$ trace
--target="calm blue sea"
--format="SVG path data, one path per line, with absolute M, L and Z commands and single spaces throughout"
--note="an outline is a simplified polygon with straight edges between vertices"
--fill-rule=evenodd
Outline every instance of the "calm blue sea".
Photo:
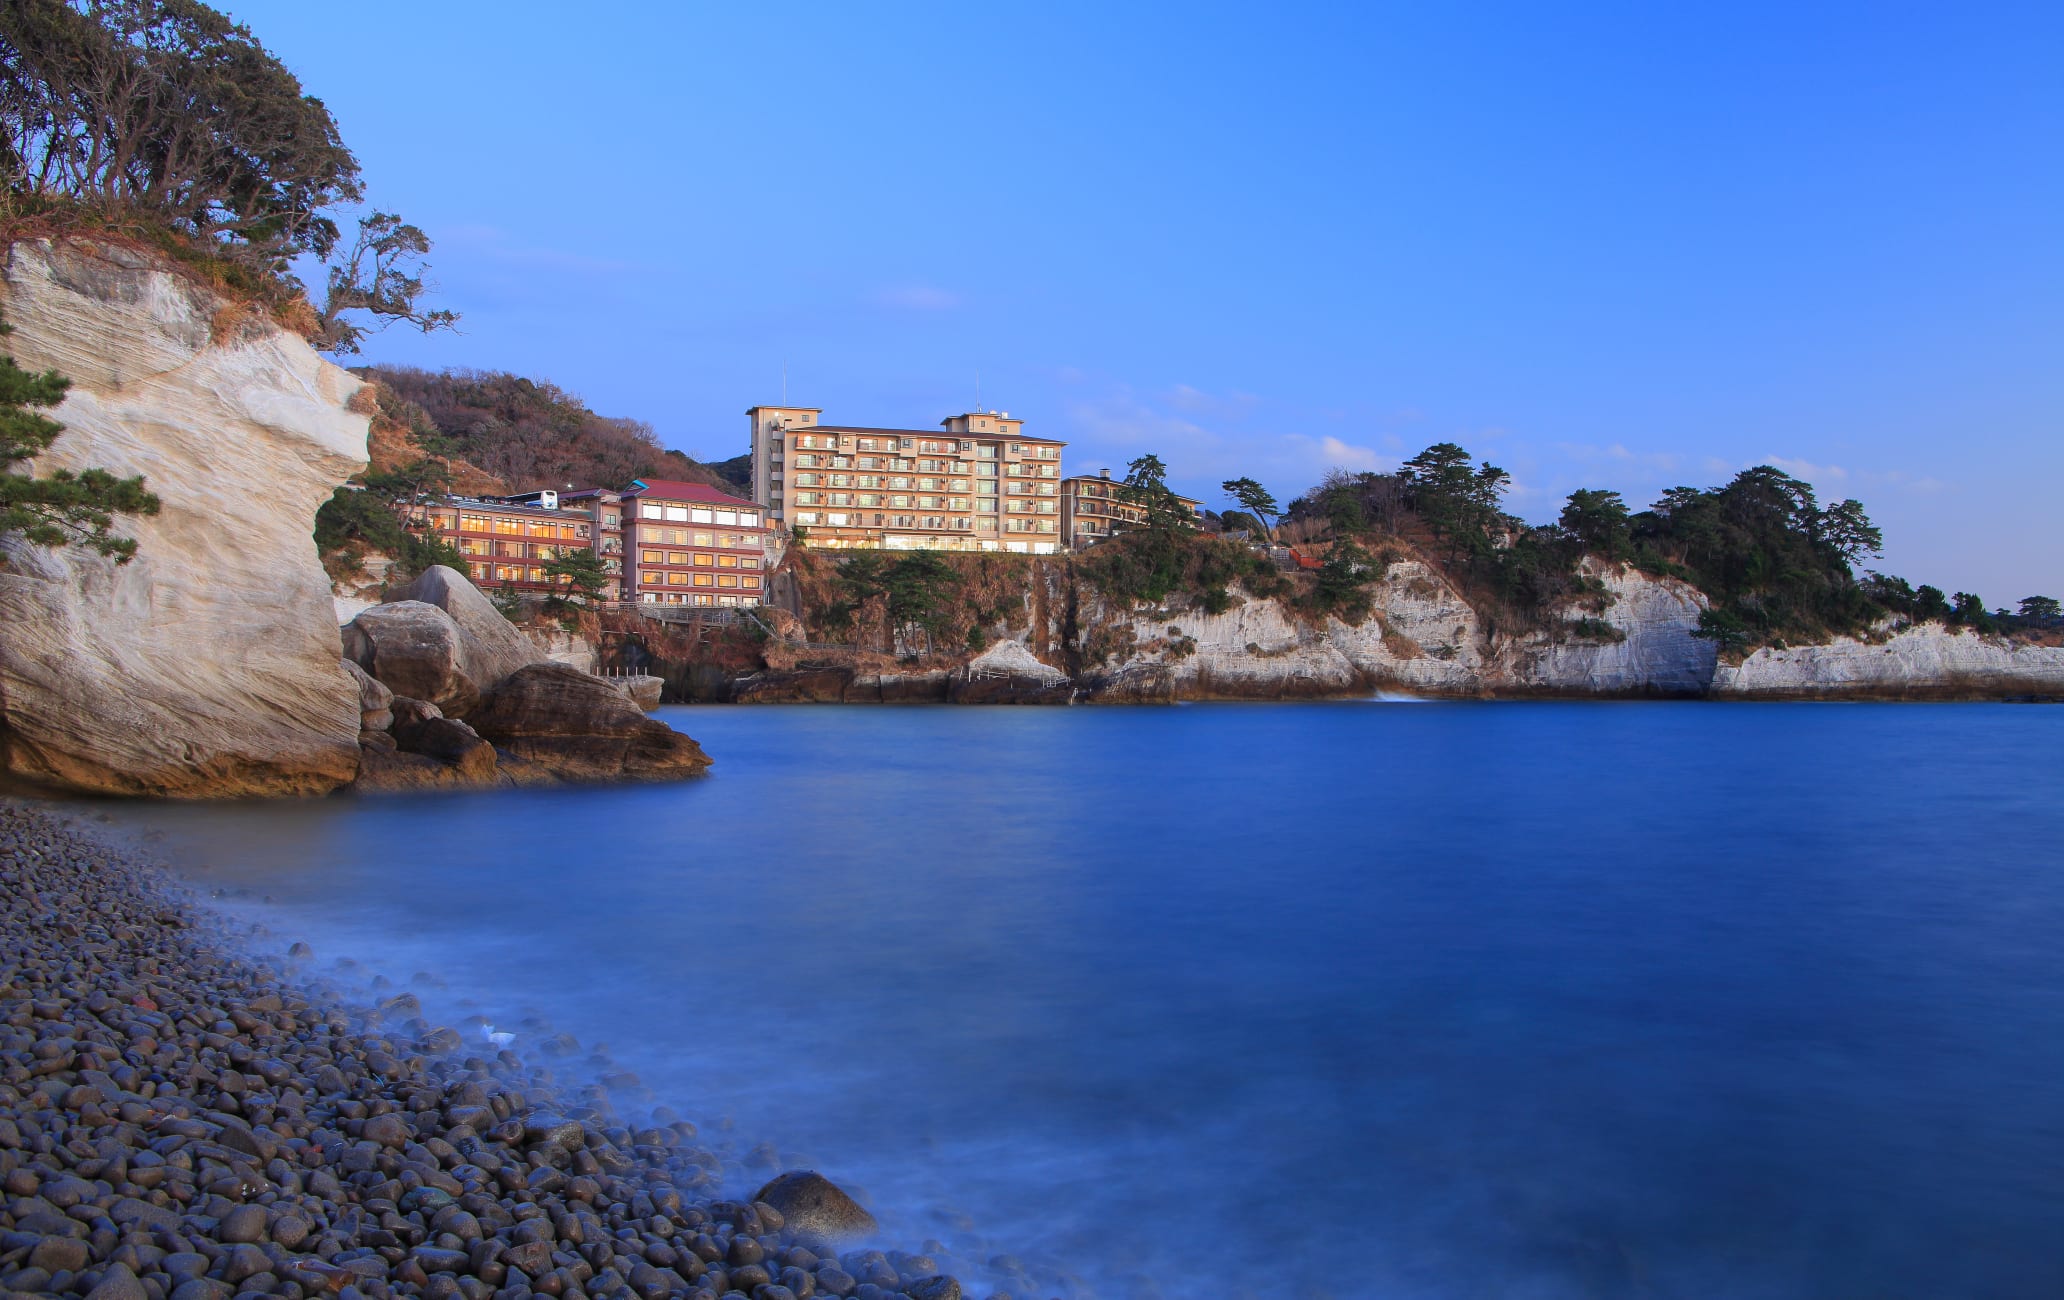
M 1064 1266 L 1102 1297 L 2064 1297 L 2064 708 L 1946 705 L 1432 704 L 1367 703 L 1151 708 L 705 708 L 662 711 L 716 758 L 711 777 L 688 785 L 127 812 L 279 934 L 403 979 L 422 971 L 434 1010 L 479 1010 L 506 1029 L 537 1016 L 636 1071 L 653 1095 L 741 1153 L 762 1140 L 864 1192 L 904 1248 L 933 1238 L 975 1264 L 1000 1251 Z

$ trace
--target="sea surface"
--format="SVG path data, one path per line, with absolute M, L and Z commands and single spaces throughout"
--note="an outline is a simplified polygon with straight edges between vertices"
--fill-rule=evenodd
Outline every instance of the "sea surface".
M 557 1067 L 576 1080 L 596 1042 L 666 1104 L 739 1153 L 761 1142 L 864 1192 L 899 1247 L 933 1240 L 955 1253 L 977 1298 L 1002 1284 L 979 1266 L 997 1251 L 1080 1278 L 1015 1294 L 1121 1297 L 1758 1297 L 2064 1297 L 2064 709 L 2005 705 L 1498 704 L 1371 702 L 1154 708 L 710 707 L 661 711 L 715 757 L 711 777 L 681 785 L 120 812 L 273 933 L 421 987 L 433 1013 L 479 1012 L 532 1045 L 550 1028 L 583 1044 Z

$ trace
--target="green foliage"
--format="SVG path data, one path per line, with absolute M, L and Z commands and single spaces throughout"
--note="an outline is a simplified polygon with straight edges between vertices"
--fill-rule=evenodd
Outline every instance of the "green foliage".
M 458 316 L 450 310 L 427 310 L 418 303 L 425 290 L 423 258 L 432 245 L 422 230 L 392 213 L 376 212 L 360 219 L 358 237 L 328 268 L 327 292 L 318 318 L 320 347 L 333 353 L 357 353 L 361 339 L 395 322 L 409 323 L 424 333 L 456 327 Z M 361 312 L 373 320 L 370 326 L 344 317 L 346 312 Z
M 590 605 L 597 603 L 611 579 L 600 556 L 588 549 L 566 548 L 542 567 L 545 575 L 553 581 L 564 585 L 564 594 L 556 593 L 552 598 L 555 603 L 562 603 L 567 596 L 577 597 L 580 604 Z
M 1692 632 L 1692 636 L 1713 641 L 1723 655 L 1734 656 L 1745 654 L 1756 642 L 1751 628 L 1739 614 L 1724 608 L 1710 607 L 1701 611 L 1698 627 Z
M 1580 489 L 1570 494 L 1558 520 L 1559 526 L 1591 552 L 1615 559 L 1624 558 L 1631 547 L 1632 515 L 1617 491 Z
M 1858 502 L 1849 499 L 1826 511 L 1818 506 L 1811 486 L 1769 465 L 1744 470 L 1723 487 L 1702 491 L 1686 487 L 1671 488 L 1653 508 L 1633 520 L 1637 558 L 1668 557 L 1691 571 L 1694 581 L 1731 620 L 1726 626 L 1754 644 L 1818 639 L 1863 630 L 1889 609 L 1873 593 L 1894 594 L 1889 585 L 1858 583 L 1851 570 L 1852 559 L 1876 548 L 1881 538 Z
M 2018 605 L 2019 618 L 2033 622 L 2050 623 L 2064 617 L 2064 606 L 2057 598 L 2046 596 L 2029 596 L 2021 599 Z
M 1224 481 L 1221 485 L 1222 490 L 1246 512 L 1262 523 L 1261 531 L 1264 536 L 1273 538 L 1273 527 L 1267 522 L 1280 515 L 1276 499 L 1259 482 L 1248 476 Z
M 1121 534 L 1091 549 L 1077 562 L 1082 575 L 1107 598 L 1130 605 L 1193 603 L 1207 612 L 1223 612 L 1233 604 L 1227 585 L 1237 581 L 1257 595 L 1273 594 L 1278 580 L 1272 564 L 1245 545 L 1198 533 L 1139 530 Z
M 850 553 L 839 563 L 835 579 L 842 597 L 827 608 L 821 621 L 827 626 L 844 627 L 852 625 L 863 610 L 877 608 L 890 642 L 898 632 L 919 628 L 930 637 L 945 632 L 951 623 L 960 589 L 960 578 L 937 551 L 921 550 L 897 553 L 893 560 L 883 551 L 863 550 Z
M 315 519 L 314 537 L 319 552 L 327 556 L 355 546 L 361 550 L 375 550 L 392 555 L 400 552 L 407 539 L 407 533 L 389 502 L 372 491 L 343 485 L 318 509 Z
M 1352 625 L 1357 625 L 1370 613 L 1371 601 L 1366 585 L 1374 576 L 1375 563 L 1371 554 L 1350 538 L 1340 538 L 1334 542 L 1317 572 L 1309 600 L 1313 609 L 1335 616 Z
M 1126 531 L 1141 531 L 1163 535 L 1186 533 L 1195 530 L 1195 521 L 1190 511 L 1165 483 L 1166 465 L 1156 456 L 1150 453 L 1129 462 L 1127 475 L 1114 491 L 1115 498 L 1139 508 L 1144 516 L 1137 525 L 1126 525 Z
M 1451 558 L 1477 557 L 1488 553 L 1510 521 L 1500 508 L 1503 493 L 1511 475 L 1486 461 L 1473 467 L 1468 452 L 1455 443 L 1435 444 L 1404 463 L 1398 475 L 1408 502 L 1436 537 L 1448 543 Z
M 1584 617 L 1570 622 L 1566 625 L 1568 634 L 1576 639 L 1601 643 L 1619 643 L 1625 640 L 1625 632 L 1615 625 L 1603 619 L 1594 617 Z
M 456 369 L 439 372 L 396 366 L 374 366 L 353 371 L 381 385 L 386 411 L 410 424 L 417 445 L 434 454 L 462 458 L 516 488 L 536 486 L 557 488 L 569 483 L 621 486 L 637 478 L 662 478 L 705 483 L 727 492 L 741 491 L 734 484 L 683 456 L 663 450 L 651 425 L 634 419 L 598 415 L 578 397 L 550 383 L 503 372 Z
M 126 564 L 135 554 L 136 541 L 112 533 L 116 515 L 155 515 L 161 506 L 158 498 L 145 489 L 143 477 L 119 478 L 102 469 L 56 470 L 44 478 L 14 472 L 14 466 L 47 450 L 64 428 L 37 409 L 57 406 L 62 400 L 70 382 L 55 372 L 32 373 L 21 368 L 11 355 L 0 355 L 0 533 L 17 534 L 30 544 L 47 547 L 77 544 Z M 0 336 L 12 331 L 0 321 Z
M 1980 631 L 1989 632 L 1997 630 L 1993 618 L 1988 612 L 1982 598 L 1971 592 L 1956 592 L 1952 599 L 1950 621 L 1952 625 L 1971 627 Z
M 324 210 L 360 198 L 359 165 L 345 146 L 327 109 L 242 26 L 197 0 L 10 0 L 0 10 L 0 161 L 10 193 L 55 195 L 106 208 L 137 212 L 208 245 L 240 245 L 256 261 L 278 271 L 298 252 L 328 255 L 339 232 Z
M 412 576 L 439 564 L 465 574 L 470 574 L 470 562 L 457 546 L 423 525 L 405 522 L 410 508 L 423 498 L 448 490 L 450 473 L 442 466 L 427 460 L 419 460 L 388 471 L 362 474 L 363 488 L 339 487 L 316 513 L 314 533 L 317 549 L 334 573 L 358 570 L 367 551 L 377 551 L 391 556 L 397 576 Z
M 1240 511 L 1228 511 L 1219 516 L 1221 528 L 1227 533 L 1243 530 L 1258 538 L 1268 537 L 1268 529 L 1256 516 Z

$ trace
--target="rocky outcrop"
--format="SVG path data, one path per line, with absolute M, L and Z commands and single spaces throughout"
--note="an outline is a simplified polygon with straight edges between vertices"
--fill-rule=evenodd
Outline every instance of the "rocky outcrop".
M 29 370 L 56 369 L 73 382 L 54 418 L 67 426 L 34 471 L 101 467 L 119 475 L 142 474 L 163 505 L 159 515 L 120 521 L 139 548 L 124 566 L 77 548 L 45 549 L 7 540 L 0 572 L 0 775 L 13 782 L 83 793 L 196 797 L 322 793 L 352 779 L 359 764 L 360 691 L 339 663 L 330 587 L 311 540 L 313 514 L 335 486 L 366 463 L 367 418 L 346 407 L 360 381 L 318 357 L 304 341 L 189 280 L 152 257 L 120 248 L 24 241 L 8 250 L 0 307 L 15 330 L 0 345 Z
M 698 774 L 709 766 L 709 759 L 691 738 L 651 718 L 609 683 L 565 665 L 545 663 L 524 667 L 501 682 L 468 720 L 481 736 L 509 755 L 545 767 L 565 779 L 594 781 L 670 779 Z
M 441 565 L 429 568 L 400 593 L 399 600 L 424 602 L 443 611 L 460 630 L 461 668 L 467 676 L 483 687 L 491 686 L 526 665 L 544 661 L 546 654 L 512 623 L 470 580 L 455 570 Z
M 1693 696 L 1704 693 L 1713 679 L 1718 653 L 1713 642 L 1693 636 L 1708 599 L 1689 583 L 1647 575 L 1629 565 L 1611 565 L 1587 558 L 1582 572 L 1602 585 L 1606 606 L 1595 614 L 1582 607 L 1565 612 L 1563 627 L 1519 640 L 1498 654 L 1490 681 L 1494 690 L 1600 696 Z
M 1827 644 L 1757 650 L 1737 665 L 1720 665 L 1713 678 L 1711 692 L 1721 698 L 1803 699 L 1830 698 L 1948 699 L 2032 697 L 2064 699 L 2064 647 L 2018 643 L 1969 630 L 1928 624 L 1891 632 L 1876 640 L 1841 638 Z
M 605 679 L 643 711 L 648 713 L 659 707 L 663 700 L 664 678 L 644 673 L 625 676 L 612 676 Z
M 442 610 L 425 602 L 409 600 L 375 606 L 365 611 L 340 631 L 344 655 L 399 695 L 428 701 L 447 713 L 462 715 L 477 705 L 482 697 L 482 683 L 467 670 L 467 634 Z

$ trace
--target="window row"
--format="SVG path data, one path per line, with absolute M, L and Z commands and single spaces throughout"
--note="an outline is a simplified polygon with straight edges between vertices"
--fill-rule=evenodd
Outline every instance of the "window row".
M 639 519 L 676 522 L 709 523 L 727 526 L 757 527 L 761 523 L 758 511 L 702 507 L 681 506 L 642 500 L 639 504 Z
M 759 546 L 759 540 L 751 535 L 661 528 L 640 529 L 636 537 L 640 542 L 662 544 L 746 548 Z
M 729 554 L 693 553 L 683 552 L 668 552 L 651 549 L 640 549 L 640 559 L 644 564 L 653 565 L 669 564 L 686 566 L 755 569 L 760 568 L 760 559 L 756 556 L 741 556 Z
M 759 577 L 751 574 L 717 573 L 670 571 L 664 574 L 647 574 L 641 576 L 641 585 L 649 587 L 668 586 L 683 586 L 758 589 L 760 585 Z

